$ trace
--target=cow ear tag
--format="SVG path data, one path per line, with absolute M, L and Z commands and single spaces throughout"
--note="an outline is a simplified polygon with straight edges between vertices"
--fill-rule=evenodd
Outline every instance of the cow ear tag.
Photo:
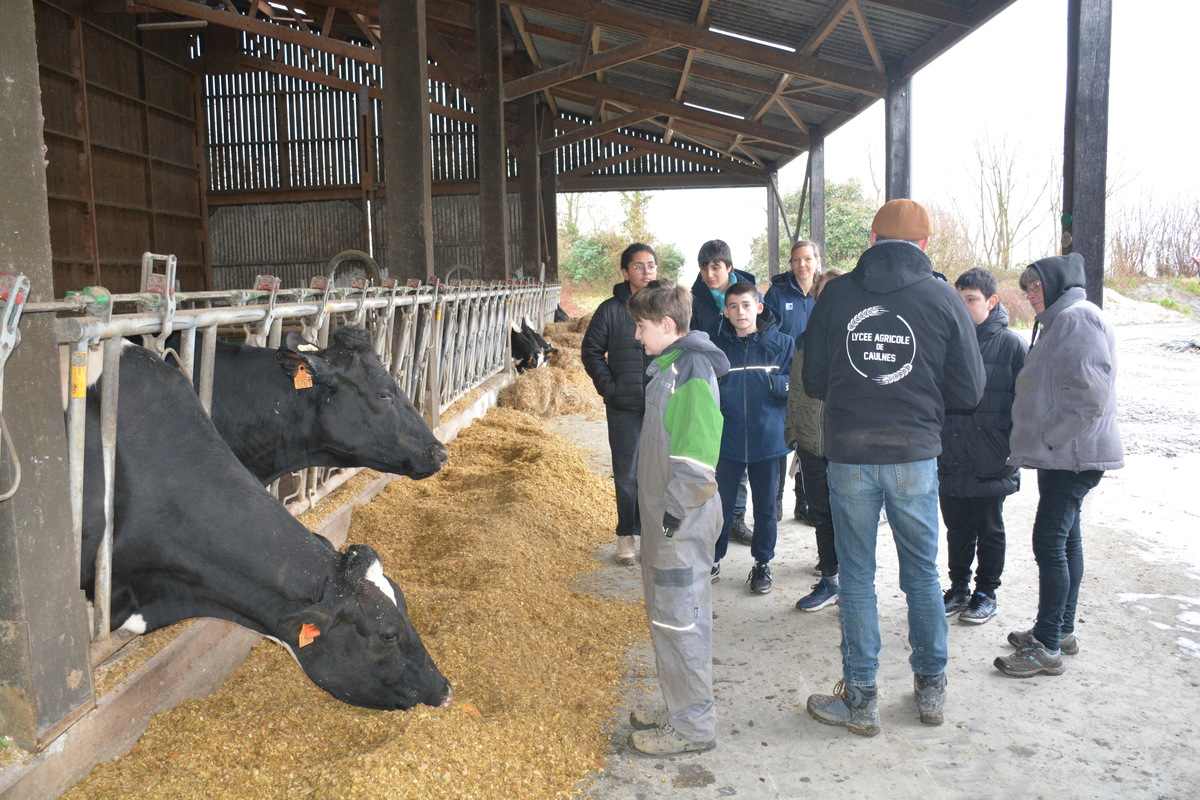
M 312 643 L 316 637 L 321 636 L 321 631 L 317 626 L 310 623 L 303 623 L 298 638 L 298 646 L 302 648 Z
M 299 364 L 294 379 L 294 388 L 298 390 L 313 387 L 313 381 L 304 364 Z

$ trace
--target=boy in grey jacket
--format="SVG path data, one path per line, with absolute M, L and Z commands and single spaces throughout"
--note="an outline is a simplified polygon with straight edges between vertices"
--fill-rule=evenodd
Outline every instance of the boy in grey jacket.
M 648 370 L 651 380 L 647 387 L 637 473 L 642 524 L 642 574 L 646 608 L 665 708 L 634 710 L 629 719 L 635 730 L 628 743 L 635 752 L 657 756 L 706 751 L 715 747 L 715 706 L 712 685 L 712 618 L 710 570 L 714 546 L 721 529 L 722 515 L 715 477 L 723 426 L 717 380 L 729 370 L 728 358 L 701 331 L 688 332 L 692 304 L 688 291 L 665 279 L 652 282 L 632 298 L 627 306 L 637 325 L 637 337 L 653 360 Z

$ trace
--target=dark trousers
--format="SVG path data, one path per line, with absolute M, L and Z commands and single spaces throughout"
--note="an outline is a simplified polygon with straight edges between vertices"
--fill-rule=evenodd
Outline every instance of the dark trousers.
M 1080 512 L 1083 499 L 1101 480 L 1104 471 L 1079 471 L 1038 469 L 1039 500 L 1034 522 L 1032 539 L 1033 551 L 1039 571 L 1039 599 L 1037 619 L 1033 629 L 1034 637 L 1050 650 L 1058 650 L 1061 636 L 1074 632 L 1079 589 L 1084 570 L 1080 520 Z
M 748 475 L 754 513 L 751 553 L 756 562 L 768 563 L 773 559 L 777 536 L 777 525 L 775 501 L 778 472 L 777 459 L 773 458 L 764 461 L 747 463 L 722 459 L 718 461 L 716 477 L 723 510 L 723 526 L 714 551 L 714 563 L 719 561 L 726 555 L 731 524 L 734 517 L 734 505 L 738 486 L 744 473 Z
M 637 451 L 644 412 L 615 409 L 605 406 L 616 498 L 618 520 L 616 530 L 618 536 L 640 534 L 640 523 L 637 488 Z
M 802 481 L 808 505 L 808 518 L 814 524 L 818 556 L 818 568 L 824 577 L 836 576 L 839 571 L 838 559 L 835 546 L 835 536 L 826 471 L 828 463 L 826 458 L 812 454 L 802 449 L 797 449 L 797 456 L 800 460 L 800 469 L 797 475 Z
M 781 515 L 783 504 L 783 495 L 788 479 L 788 455 L 779 457 L 779 477 L 776 495 L 777 516 Z M 807 503 L 805 488 L 801 472 L 797 470 L 795 478 L 796 509 L 804 510 Z
M 975 575 L 975 590 L 994 598 L 996 589 L 1000 586 L 1005 559 L 1006 535 L 1002 513 L 1005 497 L 954 497 L 942 495 L 939 500 L 947 538 L 949 575 L 952 585 L 969 587 L 972 575 L 971 564 L 977 560 L 977 569 Z

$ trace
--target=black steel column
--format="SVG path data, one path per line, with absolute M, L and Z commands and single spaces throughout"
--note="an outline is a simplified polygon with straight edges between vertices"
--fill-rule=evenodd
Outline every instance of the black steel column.
M 823 136 L 813 130 L 810 141 L 809 157 L 811 166 L 810 191 L 810 227 L 808 239 L 819 246 L 823 257 L 825 248 L 826 228 L 825 173 L 824 161 L 825 153 Z
M 434 272 L 431 200 L 431 167 L 426 25 L 426 4 L 424 0 L 380 0 L 380 16 L 383 75 L 383 99 L 381 111 L 383 136 L 383 178 L 387 193 L 385 222 L 386 253 L 382 263 L 392 277 L 424 279 Z
M 27 314 L 20 321 L 21 340 L 4 369 L 4 415 L 22 475 L 16 494 L 0 503 L 0 715 L 3 731 L 25 749 L 36 750 L 58 734 L 68 723 L 93 705 L 85 598 L 79 587 L 79 548 L 71 527 L 65 434 L 58 351 L 52 314 Z M 8 81 L 0 100 L 0 187 L 0 261 L 6 272 L 21 273 L 30 279 L 32 301 L 53 300 L 53 281 L 42 133 L 42 117 L 33 5 L 19 2 L 9 7 L 0 30 L 0 71 Z M 0 493 L 14 486 L 14 464 L 6 445 L 0 449 Z
M 1068 0 L 1068 76 L 1064 135 L 1062 245 L 1063 253 L 1077 252 L 1085 259 L 1087 298 L 1097 305 L 1102 305 L 1105 262 L 1106 165 L 1107 161 L 1109 76 L 1111 33 L 1111 0 Z
M 478 93 L 477 160 L 480 188 L 480 216 L 484 279 L 507 279 L 510 275 L 508 260 L 507 163 L 504 121 L 502 50 L 498 0 L 476 0 L 476 27 L 478 35 L 479 66 L 482 88 Z
M 886 200 L 911 197 L 911 79 L 902 81 L 890 82 L 885 100 L 885 122 Z

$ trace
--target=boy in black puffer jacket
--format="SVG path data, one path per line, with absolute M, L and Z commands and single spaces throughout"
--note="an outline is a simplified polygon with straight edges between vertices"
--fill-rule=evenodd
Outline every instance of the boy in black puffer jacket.
M 1019 469 L 1006 465 L 1012 421 L 1011 414 L 1016 375 L 1023 368 L 1027 346 L 1022 338 L 1008 329 L 1008 314 L 998 299 L 996 279 L 987 269 L 975 268 L 964 273 L 954 282 L 971 315 L 986 374 L 984 397 L 971 414 L 947 414 L 942 431 L 942 452 L 938 460 L 940 509 L 947 532 L 948 563 L 951 586 L 944 594 L 946 616 L 958 615 L 959 621 L 981 625 L 997 613 L 996 594 L 1005 560 L 1005 531 L 1002 514 L 1005 497 L 1019 490 Z M 974 594 L 970 591 L 971 565 L 977 559 Z

